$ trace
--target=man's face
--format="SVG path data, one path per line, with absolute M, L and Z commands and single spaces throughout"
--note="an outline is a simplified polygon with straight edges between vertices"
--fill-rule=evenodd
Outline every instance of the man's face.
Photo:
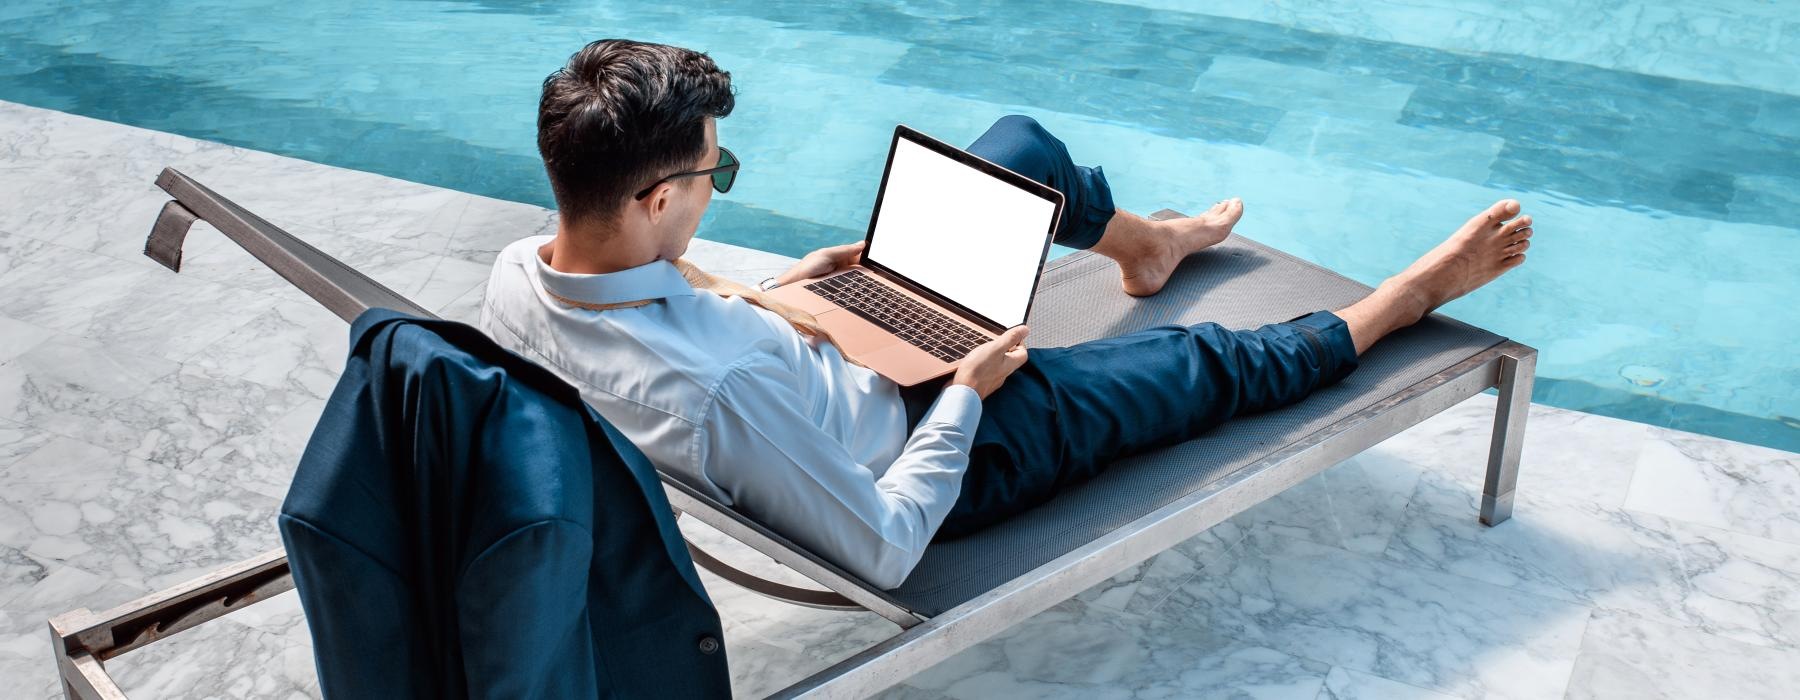
M 660 258 L 672 260 L 684 254 L 713 195 L 712 181 L 711 177 L 688 177 L 674 181 L 670 204 L 657 228 L 662 242 Z M 700 158 L 686 167 L 686 171 L 706 169 L 716 166 L 718 161 L 718 143 L 715 119 L 707 118 L 704 127 L 705 147 Z

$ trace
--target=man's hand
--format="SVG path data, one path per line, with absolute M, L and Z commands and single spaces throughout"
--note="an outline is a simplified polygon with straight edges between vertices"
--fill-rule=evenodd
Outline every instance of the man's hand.
M 950 384 L 961 384 L 974 388 L 983 400 L 1001 386 L 1006 378 L 1027 360 L 1027 351 L 1023 343 L 1030 330 L 1026 326 L 1022 325 L 1010 329 L 994 340 L 976 347 L 962 360 Z
M 865 246 L 865 241 L 851 244 L 817 249 L 805 256 L 786 272 L 776 278 L 777 285 L 782 286 L 807 279 L 826 275 L 853 264 L 858 260 Z

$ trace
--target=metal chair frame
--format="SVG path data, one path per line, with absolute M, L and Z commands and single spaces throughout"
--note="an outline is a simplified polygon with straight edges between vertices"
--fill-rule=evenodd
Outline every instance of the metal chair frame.
M 1137 564 L 1488 388 L 1499 390 L 1479 518 L 1490 527 L 1510 518 L 1534 374 L 1537 350 L 1505 340 L 1281 448 L 1107 534 L 934 617 L 908 611 L 879 590 L 740 514 L 664 474 L 665 491 L 678 514 L 695 518 L 825 587 L 821 590 L 781 584 L 732 567 L 689 542 L 695 563 L 732 583 L 786 603 L 833 610 L 872 610 L 900 628 L 893 636 L 773 695 L 779 698 L 852 698 L 869 696 Z M 294 588 L 284 550 L 276 549 L 191 581 L 97 614 L 82 608 L 49 620 L 53 649 L 65 693 L 70 698 L 123 699 L 102 662 Z M 173 169 L 165 168 L 155 182 L 173 197 L 161 211 L 146 244 L 145 254 L 179 273 L 184 238 L 195 220 L 204 220 L 346 321 L 375 306 L 427 317 L 433 314 Z M 1182 214 L 1164 209 L 1151 218 L 1176 218 Z

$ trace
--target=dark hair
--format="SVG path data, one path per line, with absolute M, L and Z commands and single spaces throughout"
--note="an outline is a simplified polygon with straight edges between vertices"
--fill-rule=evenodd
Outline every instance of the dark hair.
M 707 55 L 683 48 L 611 38 L 593 42 L 571 56 L 566 66 L 551 74 L 543 84 L 538 121 L 538 144 L 559 210 L 566 220 L 611 220 L 628 197 L 657 179 L 686 169 L 704 154 L 704 119 L 727 117 L 735 105 L 729 77 Z

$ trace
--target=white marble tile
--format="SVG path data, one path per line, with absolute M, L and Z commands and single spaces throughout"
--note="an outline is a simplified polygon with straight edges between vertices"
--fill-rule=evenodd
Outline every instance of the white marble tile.
M 0 364 L 28 351 L 53 336 L 54 332 L 49 329 L 2 316 L 0 316 Z
M 102 423 L 113 406 L 142 392 L 152 384 L 178 369 L 175 362 L 134 352 L 116 350 L 98 342 L 65 336 L 59 336 L 46 341 L 30 351 L 0 366 L 0 416 L 33 429 L 69 435 L 92 432 L 95 425 Z
M 1333 667 L 1326 677 L 1325 682 L 1316 700 L 1457 700 L 1457 697 L 1401 683 L 1365 673 L 1340 667 Z
M 50 244 L 45 242 L 11 233 L 0 225 L 0 282 L 4 281 L 17 270 L 28 269 L 30 261 L 41 255 Z M 0 102 L 0 108 L 6 103 Z
M 303 637 L 283 631 L 271 631 L 242 624 L 234 617 L 217 620 L 116 658 L 106 667 L 128 697 L 161 698 L 210 696 L 311 698 L 320 696 L 311 646 Z
M 1106 608 L 1154 616 L 1157 609 L 1183 584 L 1193 577 L 1205 574 L 1203 563 L 1225 561 L 1224 556 L 1244 541 L 1245 529 L 1234 519 L 1220 524 L 1084 591 L 1077 598 L 1097 608 Z
M 1566 697 L 1572 700 L 1627 698 L 1638 700 L 1709 698 L 1730 698 L 1737 700 L 1792 698 L 1800 688 L 1800 653 L 1737 642 L 1621 613 L 1597 613 L 1588 626 Z
M 1641 614 L 1679 616 L 1688 585 L 1681 554 L 1659 517 L 1608 509 L 1518 505 L 1512 519 L 1494 528 L 1480 524 L 1475 516 L 1480 499 L 1476 486 L 1438 474 L 1426 474 L 1405 512 L 1390 516 L 1399 520 L 1399 529 L 1384 556 L 1410 566 L 1437 570 L 1521 591 L 1584 605 L 1633 611 Z
M 37 584 L 50 574 L 48 564 L 31 557 L 15 547 L 0 546 L 0 609 L 5 609 L 10 602 Z
M 0 469 L 40 447 L 53 437 L 50 433 L 5 419 L 0 419 Z
M 189 367 L 185 367 L 151 384 L 143 393 L 108 407 L 105 415 L 79 436 L 94 443 L 167 466 L 185 468 L 225 455 L 237 440 L 262 433 L 297 408 L 315 398 Z
M 1618 507 L 1624 503 L 1637 457 L 1644 447 L 1650 426 L 1584 413 L 1534 405 L 1526 422 L 1525 441 L 1522 445 L 1516 499 L 1523 504 Z M 1431 472 L 1453 477 L 1479 492 L 1486 468 L 1496 398 L 1481 393 L 1373 448 L 1365 456 L 1387 456 L 1415 464 Z
M 326 405 L 325 400 L 306 400 L 259 432 L 225 439 L 218 450 L 209 451 L 209 455 L 218 455 L 184 465 L 182 470 L 200 477 L 225 481 L 278 500 L 285 498 L 300 460 Z
M 1725 638 L 1800 651 L 1800 545 L 1673 521 L 1667 525 L 1678 547 L 1689 584 L 1676 617 L 1690 628 Z
M 36 464 L 33 460 L 54 450 L 42 450 L 12 466 L 10 470 L 41 474 L 56 468 L 87 471 L 81 479 L 11 483 L 0 496 L 0 544 L 20 549 L 38 559 L 76 567 L 137 588 L 158 589 L 193 578 L 213 568 L 258 554 L 280 544 L 273 519 L 279 502 L 230 483 L 194 477 L 179 470 L 124 455 L 110 454 L 110 463 L 91 458 L 72 464 Z
M 349 329 L 346 323 L 317 303 L 306 301 L 282 301 L 250 321 L 246 326 L 210 345 L 187 360 L 187 365 L 220 374 L 237 377 L 292 393 L 317 398 L 327 398 L 337 382 L 348 353 Z
M 102 342 L 114 349 L 135 351 L 179 361 L 239 328 L 276 302 L 271 297 L 189 276 L 173 274 L 162 268 L 129 263 L 111 257 L 51 244 L 34 253 L 24 264 L 0 279 L 0 314 L 59 332 Z
M 145 592 L 97 575 L 66 566 L 47 564 L 48 573 L 34 585 L 8 601 L 0 602 L 0 683 L 4 683 L 6 697 L 26 698 L 62 698 L 50 649 L 47 622 L 51 617 L 80 608 L 101 611 L 137 598 Z
M 332 221 L 332 229 L 362 237 L 486 265 L 507 245 L 521 238 L 556 233 L 557 214 L 534 206 L 430 188 L 428 192 L 407 195 L 399 202 L 407 207 L 402 210 L 388 203 L 372 207 L 360 206 L 340 213 Z
M 492 263 L 478 263 L 342 233 L 337 230 L 301 226 L 289 229 L 291 233 L 324 252 L 352 265 L 359 271 L 424 308 L 431 309 L 445 305 L 486 280 Z M 240 289 L 260 292 L 298 303 L 317 304 L 244 250 L 231 247 L 196 255 L 184 262 L 182 275 L 218 282 Z
M 9 697 L 25 700 L 61 700 L 63 696 L 50 652 L 49 639 L 43 619 L 0 609 L 0 678 Z
M 1625 504 L 1627 508 L 1791 543 L 1800 543 L 1800 510 L 1793 505 L 1800 502 L 1800 455 L 1664 429 L 1656 428 L 1649 430 Z
M 0 607 L 34 620 L 39 627 L 36 631 L 41 633 L 43 624 L 52 617 L 81 608 L 97 612 L 104 611 L 137 599 L 148 593 L 148 589 L 66 565 L 46 562 L 48 574 L 36 584 Z M 47 637 L 44 641 L 47 650 L 48 644 Z
M 1351 458 L 1233 517 L 1231 521 L 1247 528 L 1264 530 L 1368 554 L 1378 554 L 1386 548 L 1398 524 L 1393 514 L 1403 511 L 1426 467 L 1408 462 L 1382 450 L 1372 450 Z
M 1246 546 L 1232 552 L 1228 561 L 1204 565 L 1209 574 L 1188 580 L 1161 609 L 1168 617 L 1250 643 L 1442 692 L 1512 698 L 1553 698 L 1561 695 L 1588 612 L 1586 607 L 1278 535 L 1252 533 Z
M 936 696 L 973 700 L 977 698 L 1211 698 L 1315 698 L 1328 668 L 1323 664 L 1259 646 L 1230 640 L 1202 628 L 1066 601 L 963 653 L 907 680 L 905 686 L 886 696 Z
M 485 298 L 486 283 L 483 282 L 435 311 L 440 317 L 478 327 L 482 304 Z
M 22 456 L 12 464 L 0 469 L 0 483 L 12 487 L 28 484 L 105 480 L 113 477 L 126 458 L 123 454 L 86 442 L 62 436 L 47 435 L 47 439 L 35 450 Z
M 969 700 L 1000 697 L 1077 698 L 1160 698 L 1215 697 L 1313 700 L 1321 689 L 1328 665 L 1261 646 L 1237 642 L 1201 627 L 1090 606 L 1079 601 L 1068 601 L 1012 627 L 974 649 L 907 680 L 906 688 L 884 697 L 942 697 Z

